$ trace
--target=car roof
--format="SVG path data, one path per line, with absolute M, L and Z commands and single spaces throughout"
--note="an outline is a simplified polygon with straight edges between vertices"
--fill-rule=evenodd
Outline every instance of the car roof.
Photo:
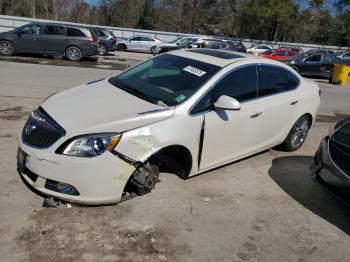
M 224 67 L 235 62 L 247 59 L 261 60 L 265 62 L 267 60 L 251 54 L 223 50 L 200 48 L 194 48 L 189 49 L 182 49 L 169 52 L 167 53 L 170 54 L 175 55 L 192 59 L 212 64 L 217 66 Z
M 85 29 L 91 29 L 91 28 L 84 26 L 74 25 L 70 24 L 60 23 L 44 22 L 33 22 L 29 24 L 49 25 L 56 26 L 61 26 L 74 28 Z

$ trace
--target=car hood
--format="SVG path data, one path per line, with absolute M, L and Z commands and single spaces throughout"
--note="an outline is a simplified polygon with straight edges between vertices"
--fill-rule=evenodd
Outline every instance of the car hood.
M 102 80 L 97 82 L 80 86 L 55 94 L 43 102 L 41 106 L 55 121 L 65 129 L 67 134 L 72 136 L 91 133 L 112 132 L 122 132 L 166 119 L 173 115 L 175 107 L 165 107 L 150 103 L 124 91 L 112 85 L 106 80 Z

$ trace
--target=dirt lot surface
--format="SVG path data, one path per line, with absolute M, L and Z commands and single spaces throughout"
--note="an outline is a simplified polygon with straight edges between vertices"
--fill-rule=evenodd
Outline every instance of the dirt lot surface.
M 55 209 L 46 209 L 42 207 L 43 198 L 28 190 L 16 172 L 17 137 L 30 111 L 36 108 L 47 95 L 85 82 L 115 74 L 115 71 L 100 69 L 5 62 L 0 62 L 0 180 L 0 249 L 1 261 L 195 261 L 341 261 L 349 261 L 350 209 L 341 202 L 312 182 L 308 172 L 316 148 L 336 119 L 342 115 L 350 114 L 350 85 L 345 89 L 330 86 L 321 80 L 323 99 L 320 117 L 312 128 L 304 146 L 298 152 L 288 153 L 271 150 L 187 180 L 183 180 L 171 174 L 160 174 L 161 181 L 152 193 L 142 197 L 138 197 L 114 206 L 92 207 L 73 206 L 68 209 L 64 204 Z

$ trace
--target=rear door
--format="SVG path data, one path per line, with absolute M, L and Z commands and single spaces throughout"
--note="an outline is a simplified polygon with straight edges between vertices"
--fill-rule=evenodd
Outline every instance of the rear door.
M 281 67 L 269 65 L 260 65 L 259 70 L 259 80 L 258 97 L 264 104 L 264 109 L 261 117 L 263 124 L 259 132 L 261 147 L 269 148 L 279 142 L 281 142 L 285 139 L 284 134 L 290 130 L 297 113 L 295 109 L 298 105 L 299 101 L 297 87 L 299 84 L 299 79 L 292 73 Z
M 150 52 L 151 47 L 154 45 L 154 40 L 152 38 L 146 37 L 141 37 L 140 46 L 140 50 L 146 52 Z
M 41 49 L 47 53 L 60 54 L 64 55 L 64 51 L 66 46 L 66 27 L 63 25 L 52 25 L 48 24 L 43 26 L 43 34 L 41 35 L 40 46 L 41 44 Z
M 40 43 L 40 39 L 42 31 L 42 26 L 39 24 L 30 24 L 18 30 L 16 35 L 14 37 L 15 46 L 17 51 L 19 52 L 23 52 L 40 53 L 41 48 Z

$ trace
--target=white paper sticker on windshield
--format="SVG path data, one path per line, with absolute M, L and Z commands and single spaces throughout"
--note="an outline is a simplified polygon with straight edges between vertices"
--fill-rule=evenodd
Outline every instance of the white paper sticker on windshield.
M 183 69 L 185 71 L 193 74 L 200 77 L 204 75 L 205 73 L 206 75 L 206 72 L 199 69 L 191 66 L 188 66 Z

